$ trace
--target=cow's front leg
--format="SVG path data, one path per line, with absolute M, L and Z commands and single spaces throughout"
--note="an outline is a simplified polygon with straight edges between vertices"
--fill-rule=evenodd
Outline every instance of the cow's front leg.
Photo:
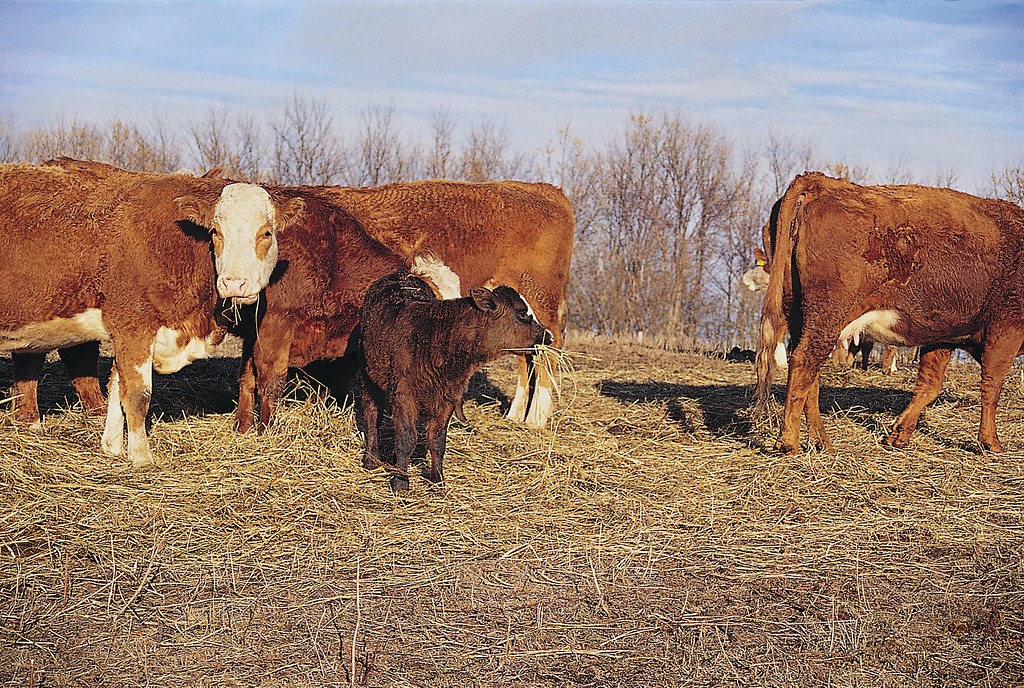
M 126 423 L 128 434 L 128 456 L 135 468 L 153 467 L 154 461 L 146 432 L 146 419 L 152 392 L 152 338 L 148 338 L 149 345 L 143 345 L 137 338 L 125 342 L 119 339 L 114 342 L 115 356 L 108 393 L 108 413 L 102 443 L 103 448 L 109 453 L 120 454 L 121 434 Z
M 517 384 L 514 396 L 506 416 L 510 420 L 522 423 L 526 421 L 526 416 L 528 411 L 532 362 L 529 354 L 521 354 L 517 356 L 518 364 Z
M 535 358 L 531 367 L 535 386 L 525 423 L 530 427 L 541 428 L 545 427 L 552 417 L 554 410 L 554 401 L 557 390 L 557 382 L 555 376 L 557 372 L 557 359 L 554 353 L 547 351 L 541 351 Z
M 924 409 L 938 397 L 941 392 L 945 372 L 952 353 L 951 347 L 922 350 L 919 364 L 918 375 L 912 400 L 894 423 L 893 428 L 889 434 L 883 441 L 883 445 L 899 448 L 903 448 L 909 445 L 910 439 L 917 426 L 920 416 Z
M 259 398 L 259 418 L 256 431 L 263 433 L 271 424 L 278 402 L 283 395 L 286 388 L 289 358 L 294 329 L 284 318 L 276 319 L 265 317 L 254 347 L 253 361 L 256 375 L 256 391 Z
M 254 341 L 246 337 L 243 341 L 239 372 L 239 396 L 236 411 L 236 430 L 243 433 L 249 431 L 254 425 L 256 390 L 256 373 L 253 358 Z

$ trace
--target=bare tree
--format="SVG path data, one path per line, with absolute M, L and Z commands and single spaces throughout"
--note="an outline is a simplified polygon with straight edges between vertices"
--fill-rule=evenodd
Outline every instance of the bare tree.
M 347 176 L 358 186 L 374 186 L 392 182 L 403 181 L 411 177 L 412 159 L 407 153 L 394 120 L 396 108 L 395 103 L 387 104 L 372 104 L 361 111 L 361 126 L 362 136 L 355 147 L 352 167 Z
M 444 107 L 433 112 L 430 126 L 432 134 L 432 144 L 427 154 L 424 169 L 425 176 L 429 178 L 440 179 L 450 178 L 453 174 L 452 166 L 454 157 L 453 148 L 453 135 L 455 128 L 455 122 L 451 119 L 449 111 Z
M 531 165 L 530 157 L 511 150 L 511 141 L 507 126 L 498 126 L 489 120 L 485 120 L 470 129 L 458 162 L 458 175 L 466 181 L 479 182 L 503 179 L 527 179 Z
M 335 132 L 333 120 L 325 100 L 314 100 L 296 92 L 282 114 L 270 119 L 269 126 L 273 135 L 271 168 L 269 175 L 271 181 L 290 185 L 305 184 L 332 184 L 344 171 L 343 143 Z
M 990 192 L 992 196 L 1010 201 L 1024 208 L 1024 159 L 1020 164 L 1013 166 L 1008 166 L 1003 170 L 992 174 Z
M 21 135 L 19 129 L 14 120 L 10 115 L 0 116 L 0 163 L 12 163 L 21 159 Z
M 61 120 L 51 126 L 29 131 L 25 138 L 25 144 L 22 152 L 25 159 L 38 163 L 61 156 L 90 160 L 102 160 L 106 137 L 96 126 L 73 119 L 69 124 Z

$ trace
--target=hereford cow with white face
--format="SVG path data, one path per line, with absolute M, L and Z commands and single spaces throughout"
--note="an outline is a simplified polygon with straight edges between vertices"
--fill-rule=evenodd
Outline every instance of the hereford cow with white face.
M 152 371 L 173 372 L 203 355 L 223 336 L 212 321 L 218 294 L 251 303 L 266 285 L 277 261 L 276 234 L 302 213 L 301 199 L 276 204 L 262 187 L 177 175 L 100 174 L 91 170 L 6 164 L 0 167 L 0 289 L 0 350 L 35 355 L 92 341 L 111 340 L 116 356 L 110 379 L 107 421 L 101 446 L 112 455 L 123 452 L 124 421 L 128 426 L 128 454 L 136 467 L 154 462 L 144 427 L 152 386 Z

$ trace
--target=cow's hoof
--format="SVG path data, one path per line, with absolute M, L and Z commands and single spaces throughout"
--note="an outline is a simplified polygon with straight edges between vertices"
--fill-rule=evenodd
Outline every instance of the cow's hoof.
M 390 487 L 393 492 L 401 492 L 408 491 L 410 486 L 408 476 L 400 475 L 393 475 L 390 480 Z
M 910 432 L 902 426 L 897 426 L 883 441 L 884 446 L 900 449 L 906 448 L 910 442 L 910 437 L 912 430 Z
M 364 456 L 362 465 L 364 469 L 370 471 L 374 470 L 382 465 L 382 462 L 378 458 L 370 456 Z
M 431 474 L 429 473 L 424 476 L 428 481 L 435 485 L 443 483 L 443 477 L 440 473 L 436 474 Z
M 785 443 L 777 442 L 775 446 L 776 451 L 784 455 L 795 455 L 799 453 L 799 448 L 797 447 L 795 448 Z

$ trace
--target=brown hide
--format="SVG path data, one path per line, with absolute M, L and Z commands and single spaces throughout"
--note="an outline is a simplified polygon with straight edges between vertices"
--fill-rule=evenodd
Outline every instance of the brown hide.
M 324 192 L 355 217 L 371 236 L 408 259 L 424 251 L 431 252 L 459 276 L 464 296 L 473 287 L 506 285 L 515 289 L 532 308 L 538 320 L 552 333 L 554 347 L 562 347 L 565 326 L 567 289 L 574 236 L 574 218 L 570 202 L 559 189 L 549 184 L 509 181 L 478 183 L 429 180 L 367 188 L 321 187 Z M 508 415 L 529 425 L 542 426 L 549 420 L 555 384 L 552 374 L 556 364 L 547 357 L 539 357 L 536 370 L 540 401 L 526 408 L 530 374 L 524 358 L 521 362 L 517 397 Z
M 377 424 L 379 407 L 391 406 L 395 433 L 396 470 L 390 485 L 397 491 L 408 489 L 408 463 L 416 442 L 416 421 L 425 420 L 430 467 L 427 476 L 433 483 L 443 480 L 443 461 L 447 424 L 468 386 L 471 375 L 484 364 L 507 353 L 532 347 L 546 330 L 530 315 L 527 305 L 514 290 L 501 286 L 492 291 L 475 287 L 466 298 L 438 301 L 424 281 L 402 270 L 375 281 L 367 293 L 360 313 L 362 337 L 360 349 L 363 385 L 362 397 L 366 437 L 365 468 L 370 469 L 380 465 Z
M 186 222 L 179 224 L 180 212 L 174 200 L 186 194 L 215 203 L 227 182 L 169 175 L 144 177 L 104 176 L 82 171 L 24 165 L 0 165 L 0 211 L 5 221 L 0 239 L 0 333 L 0 347 L 33 355 L 104 338 L 98 334 L 68 328 L 65 332 L 18 343 L 11 339 L 17 332 L 59 319 L 73 319 L 89 309 L 99 309 L 104 327 L 113 344 L 129 431 L 141 432 L 144 446 L 134 453 L 130 436 L 128 449 L 134 463 L 141 465 L 153 460 L 144 437 L 144 420 L 150 395 L 143 375 L 158 328 L 167 327 L 179 333 L 178 344 L 212 335 L 215 298 L 213 262 L 207 232 Z M 104 438 L 104 448 L 114 453 L 120 452 L 121 430 Z
M 244 339 L 237 417 L 238 430 L 245 431 L 252 427 L 257 396 L 259 400 L 258 430 L 263 431 L 272 420 L 277 403 L 284 391 L 289 367 L 300 368 L 317 361 L 343 359 L 348 348 L 350 336 L 356 325 L 365 292 L 376 279 L 406 265 L 405 260 L 368 236 L 353 218 L 328 200 L 316 196 L 310 189 L 276 188 L 273 194 L 286 199 L 301 196 L 305 201 L 305 216 L 279 238 L 279 269 L 265 291 L 258 316 L 253 308 L 240 310 L 231 331 Z
M 864 187 L 816 173 L 797 177 L 778 204 L 774 223 L 775 251 L 769 287 L 763 305 L 757 368 L 759 400 L 767 396 L 769 352 L 784 324 L 785 287 L 791 284 L 793 296 L 788 328 L 797 343 L 790 359 L 789 382 L 778 448 L 790 454 L 799 450 L 799 417 L 805 412 L 811 441 L 820 447 L 831 447 L 818 410 L 818 372 L 837 342 L 861 335 L 890 345 L 972 348 L 982 364 L 982 417 L 978 441 L 995 452 L 1002 449 L 995 431 L 995 407 L 1005 376 L 1024 339 L 1024 211 L 1011 203 L 977 197 L 955 191 L 916 186 Z M 886 441 L 900 445 L 910 436 L 898 427 Z M 920 375 L 932 375 L 938 366 L 927 365 L 923 354 Z

